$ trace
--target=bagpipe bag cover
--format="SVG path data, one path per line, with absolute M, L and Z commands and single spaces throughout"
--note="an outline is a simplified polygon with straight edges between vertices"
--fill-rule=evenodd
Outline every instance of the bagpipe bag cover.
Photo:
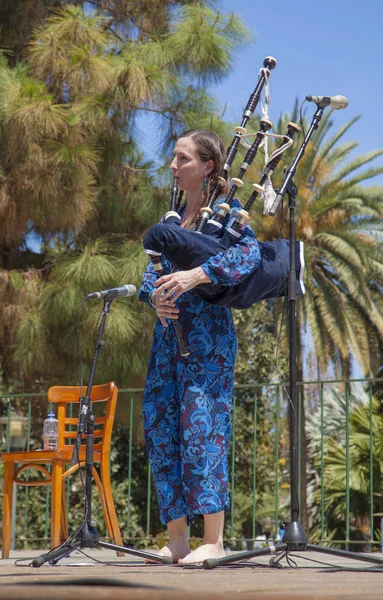
M 261 261 L 255 270 L 242 282 L 233 286 L 227 286 L 220 284 L 201 284 L 194 288 L 196 292 L 208 302 L 217 305 L 239 309 L 249 308 L 255 303 L 263 300 L 287 295 L 287 288 L 288 274 L 290 267 L 290 241 L 285 239 L 274 241 L 259 242 Z M 179 223 L 167 222 L 154 225 L 149 229 L 144 239 L 144 250 L 154 251 L 165 255 L 168 260 L 179 270 L 189 270 L 201 265 L 211 257 L 227 250 L 234 243 L 227 232 L 215 235 L 194 232 L 181 227 Z M 303 251 L 303 242 L 296 241 L 295 249 L 296 294 L 301 295 L 305 292 L 302 278 L 304 266 Z

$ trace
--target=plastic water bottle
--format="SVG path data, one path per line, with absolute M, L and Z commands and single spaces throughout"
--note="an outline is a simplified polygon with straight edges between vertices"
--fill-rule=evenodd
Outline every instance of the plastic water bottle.
M 44 450 L 56 450 L 58 447 L 58 421 L 55 417 L 55 414 L 52 412 L 50 412 L 44 422 Z

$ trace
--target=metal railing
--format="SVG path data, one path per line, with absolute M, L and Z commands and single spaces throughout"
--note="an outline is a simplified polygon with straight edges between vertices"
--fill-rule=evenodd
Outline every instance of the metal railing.
M 307 485 L 304 491 L 299 470 L 298 492 L 302 502 L 306 494 L 309 519 L 308 527 L 316 542 L 370 550 L 382 544 L 380 529 L 382 500 L 383 455 L 378 454 L 381 444 L 375 437 L 383 428 L 383 415 L 375 407 L 374 390 L 382 387 L 383 379 L 355 379 L 351 380 L 314 381 L 298 383 L 298 425 L 301 433 L 304 411 L 307 444 L 304 449 L 299 438 L 298 453 L 299 465 L 305 456 Z M 226 534 L 231 544 L 247 542 L 251 545 L 262 533 L 277 540 L 280 536 L 279 523 L 281 518 L 289 521 L 288 402 L 280 383 L 236 385 L 233 400 L 230 490 L 231 500 L 230 516 L 227 520 Z M 119 457 L 118 448 L 114 448 L 113 464 L 123 461 L 117 479 L 124 482 L 126 494 L 116 509 L 124 512 L 123 537 L 132 543 L 151 540 L 159 531 L 155 494 L 150 469 L 144 464 L 143 435 L 140 415 L 142 389 L 119 390 L 115 437 L 123 435 L 124 458 Z M 44 405 L 46 394 L 7 394 L 0 396 L 0 438 L 2 451 L 41 448 L 43 421 L 50 407 Z M 30 487 L 17 488 L 21 490 L 17 493 L 14 519 L 17 532 L 16 545 L 49 541 L 50 485 L 44 489 L 44 527 L 39 529 L 39 536 L 30 532 L 31 524 L 35 519 Z M 73 480 L 68 480 L 66 489 L 67 507 L 71 507 L 73 492 Z M 0 491 L 2 495 L 3 476 L 0 472 Z M 356 452 L 355 439 L 359 445 Z M 354 483 L 360 479 L 360 486 Z M 343 475 L 344 485 L 340 484 Z

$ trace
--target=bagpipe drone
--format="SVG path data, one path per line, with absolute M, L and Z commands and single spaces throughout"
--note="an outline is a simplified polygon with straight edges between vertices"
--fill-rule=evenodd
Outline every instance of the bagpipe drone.
M 163 274 L 161 259 L 162 254 L 179 270 L 188 270 L 199 266 L 211 257 L 227 250 L 240 240 L 242 229 L 246 226 L 249 216 L 249 211 L 259 194 L 263 194 L 266 186 L 270 186 L 270 177 L 280 161 L 283 152 L 292 145 L 294 135 L 301 129 L 295 123 L 289 123 L 285 135 L 276 137 L 282 138 L 282 142 L 266 162 L 259 183 L 253 185 L 254 190 L 244 207 L 238 211 L 230 218 L 230 204 L 238 188 L 243 185 L 242 179 L 255 157 L 259 148 L 273 125 L 265 115 L 260 121 L 260 130 L 255 134 L 248 134 L 245 127 L 260 100 L 263 87 L 268 85 L 270 71 L 277 65 L 273 57 L 266 57 L 259 75 L 259 81 L 244 111 L 241 125 L 235 128 L 235 134 L 232 142 L 228 149 L 223 172 L 209 198 L 208 205 L 202 208 L 194 230 L 189 230 L 181 227 L 181 217 L 176 210 L 177 206 L 177 179 L 173 183 L 170 209 L 165 215 L 164 222 L 150 227 L 144 239 L 144 250 L 150 257 L 158 276 Z M 219 284 L 201 284 L 193 289 L 208 302 L 226 307 L 245 309 L 262 300 L 287 295 L 287 279 L 290 266 L 290 242 L 284 238 L 274 241 L 259 242 L 261 257 L 259 265 L 243 282 L 230 287 Z M 237 178 L 232 178 L 230 191 L 214 212 L 215 204 L 226 186 L 229 171 L 240 143 L 248 149 Z M 304 266 L 303 242 L 295 242 L 296 295 L 305 293 L 302 278 Z M 182 356 L 189 352 L 183 343 L 179 323 L 175 321 Z M 251 147 L 246 143 L 244 139 L 256 135 Z

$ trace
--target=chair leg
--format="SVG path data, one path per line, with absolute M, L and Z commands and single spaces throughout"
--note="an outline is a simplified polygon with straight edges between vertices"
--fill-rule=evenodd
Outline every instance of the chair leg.
M 2 558 L 4 559 L 9 557 L 11 537 L 11 527 L 13 491 L 13 481 L 15 468 L 15 464 L 12 462 L 5 462 L 4 479 L 4 486 L 3 509 L 2 534 Z
M 101 481 L 105 496 L 105 500 L 108 513 L 111 525 L 113 539 L 115 544 L 119 545 L 123 545 L 121 534 L 116 512 L 113 498 L 111 490 L 111 486 L 109 470 L 109 465 L 101 463 L 100 467 L 101 473 Z M 117 552 L 117 555 L 124 555 Z
M 101 501 L 106 524 L 107 531 L 109 536 L 113 539 L 113 532 L 111 523 L 105 497 L 103 486 L 98 473 L 97 469 L 93 466 L 92 473 L 93 477 L 97 487 L 100 497 Z
M 59 460 L 53 460 L 52 465 L 52 488 L 51 511 L 51 545 L 53 549 L 60 544 L 60 531 L 61 513 L 62 491 L 63 462 Z
M 68 520 L 67 515 L 66 504 L 65 483 L 62 488 L 61 505 L 60 539 L 61 542 L 66 540 L 68 537 Z

